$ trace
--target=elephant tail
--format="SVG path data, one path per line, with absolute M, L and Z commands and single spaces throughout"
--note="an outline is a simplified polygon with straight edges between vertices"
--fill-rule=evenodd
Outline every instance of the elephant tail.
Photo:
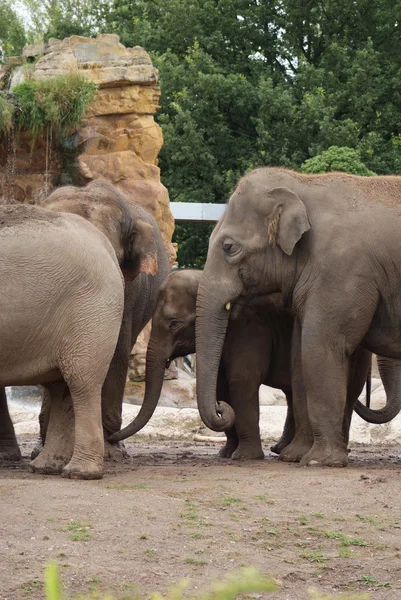
M 379 370 L 386 392 L 386 405 L 380 409 L 374 409 L 370 408 L 371 400 L 371 370 L 369 370 L 366 383 L 366 405 L 357 400 L 354 408 L 356 413 L 363 419 L 368 422 L 374 424 L 383 424 L 388 422 L 397 416 L 401 409 L 401 361 L 394 359 L 385 359 L 378 356 L 378 362 Z

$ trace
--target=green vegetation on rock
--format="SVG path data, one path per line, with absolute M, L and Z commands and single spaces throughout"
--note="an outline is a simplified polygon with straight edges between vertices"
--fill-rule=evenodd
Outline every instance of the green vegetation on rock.
M 13 115 L 14 109 L 13 105 L 0 91 L 0 135 L 6 134 L 10 128 L 12 124 Z
M 58 138 L 69 134 L 78 126 L 91 102 L 95 99 L 96 86 L 82 75 L 75 73 L 65 75 L 35 80 L 31 79 L 15 87 L 13 91 L 17 99 L 18 106 L 16 110 L 17 123 L 20 129 L 28 130 L 34 141 L 48 129 Z

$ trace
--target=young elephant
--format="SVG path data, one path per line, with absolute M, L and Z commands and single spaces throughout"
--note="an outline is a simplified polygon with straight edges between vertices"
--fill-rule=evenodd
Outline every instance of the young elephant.
M 217 398 L 233 407 L 236 417 L 234 426 L 226 432 L 227 442 L 220 452 L 223 457 L 254 459 L 264 458 L 259 431 L 259 401 L 258 394 L 260 383 L 283 390 L 287 399 L 288 408 L 285 426 L 280 441 L 272 447 L 272 451 L 278 453 L 292 441 L 295 431 L 292 409 L 291 372 L 290 358 L 293 323 L 292 317 L 284 312 L 277 312 L 274 305 L 266 307 L 265 303 L 255 302 L 244 307 L 233 306 L 224 344 L 217 382 Z M 203 271 L 182 270 L 172 272 L 161 286 L 156 308 L 152 321 L 152 331 L 147 353 L 146 370 L 146 388 L 144 401 L 140 411 L 132 423 L 111 438 L 113 442 L 124 439 L 138 432 L 151 418 L 160 396 L 165 367 L 175 358 L 195 352 L 195 320 L 198 286 Z M 353 359 L 353 376 L 350 380 L 348 408 L 344 417 L 344 431 L 348 434 L 353 406 L 362 389 L 367 377 L 371 361 L 371 353 L 359 349 Z
M 83 478 L 98 478 L 102 477 L 104 448 L 101 415 L 101 390 L 118 338 L 123 310 L 124 294 L 124 283 L 113 248 L 105 236 L 88 222 L 76 215 L 56 214 L 38 207 L 22 206 L 0 206 L 0 277 L 2 284 L 0 299 L 0 413 L 3 419 L 1 431 L 11 450 L 14 433 L 7 409 L 4 386 L 43 384 L 51 396 L 52 407 L 44 449 L 31 464 L 32 470 L 46 473 L 63 472 L 64 476 Z M 59 449 L 62 433 L 59 417 L 68 386 L 72 399 L 75 421 L 74 442 L 72 456 L 61 462 Z

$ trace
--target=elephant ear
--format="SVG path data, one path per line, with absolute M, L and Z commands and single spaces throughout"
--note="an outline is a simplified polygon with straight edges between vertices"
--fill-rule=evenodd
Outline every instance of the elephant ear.
M 124 259 L 121 264 L 120 267 L 126 281 L 132 281 L 140 272 L 154 276 L 158 273 L 158 251 L 153 226 L 141 219 L 136 219 L 132 226 L 131 230 L 124 245 Z
M 311 227 L 305 205 L 298 196 L 298 195 L 286 188 L 274 188 L 268 191 L 269 200 L 272 200 L 274 208 L 270 215 L 269 221 L 268 232 L 269 244 L 273 246 L 279 246 L 284 253 L 291 255 L 296 244 L 300 239 L 304 233 L 308 231 Z

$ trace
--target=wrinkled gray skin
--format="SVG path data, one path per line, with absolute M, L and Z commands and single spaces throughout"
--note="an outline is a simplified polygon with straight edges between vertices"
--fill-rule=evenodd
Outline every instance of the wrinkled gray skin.
M 44 449 L 31 464 L 31 470 L 46 473 L 63 472 L 63 476 L 89 479 L 102 477 L 104 448 L 101 418 L 101 390 L 117 341 L 122 317 L 124 296 L 124 282 L 112 245 L 102 233 L 85 220 L 75 215 L 55 214 L 34 206 L 1 206 L 0 211 L 0 277 L 2 284 L 0 299 L 0 410 L 2 443 L 0 447 L 3 457 L 8 451 L 8 458 L 19 458 L 20 454 L 7 408 L 4 386 L 45 385 L 51 400 L 51 413 Z M 66 461 L 60 461 L 60 441 L 63 429 L 58 415 L 69 387 L 75 416 L 71 452 Z
M 68 186 L 57 189 L 44 201 L 44 206 L 49 210 L 77 214 L 89 221 L 105 234 L 111 242 L 126 279 L 124 298 L 124 309 L 118 341 L 102 390 L 102 418 L 105 440 L 111 434 L 120 430 L 122 419 L 122 404 L 130 353 L 140 332 L 150 319 L 153 313 L 160 285 L 169 272 L 169 264 L 158 226 L 152 216 L 140 206 L 128 201 L 126 197 L 107 181 L 95 180 L 83 188 Z M 41 439 L 44 443 L 50 414 L 49 397 L 45 390 L 40 419 Z M 64 416 L 65 430 L 71 430 L 73 419 L 72 407 L 67 398 L 64 404 Z M 64 455 L 68 456 L 71 451 L 69 437 L 66 433 Z M 113 454 L 113 447 L 106 443 L 106 458 Z M 33 452 L 33 457 L 40 451 L 41 445 Z M 9 438 L 11 434 L 9 430 L 4 435 Z M 132 255 L 131 263 L 126 259 Z M 0 430 L 0 450 L 2 441 Z M 0 414 L 2 409 L 0 396 Z
M 233 306 L 226 333 L 217 380 L 217 399 L 228 403 L 235 411 L 235 425 L 227 431 L 227 441 L 219 456 L 237 459 L 258 459 L 264 457 L 259 432 L 259 386 L 263 383 L 283 390 L 286 395 L 288 408 L 284 430 L 280 440 L 270 449 L 277 454 L 293 440 L 295 429 L 292 408 L 291 369 L 290 359 L 293 318 L 283 311 L 278 312 L 279 302 L 277 298 L 269 298 L 270 302 L 254 300 L 247 306 Z M 175 358 L 195 352 L 195 319 L 198 287 L 203 271 L 181 270 L 172 272 L 162 284 L 152 322 L 152 330 L 147 353 L 145 397 L 140 411 L 131 424 L 112 437 L 112 441 L 121 440 L 138 432 L 150 419 L 159 400 L 166 366 Z M 347 439 L 353 406 L 363 387 L 370 369 L 371 353 L 359 348 L 352 359 L 353 373 L 348 386 L 347 410 L 344 419 L 344 428 Z
M 233 426 L 234 412 L 224 403 L 217 404 L 215 391 L 220 361 L 229 317 L 230 302 L 278 292 L 295 318 L 292 346 L 292 384 L 296 433 L 293 442 L 280 453 L 283 460 L 300 461 L 302 465 L 346 466 L 348 461 L 347 444 L 343 423 L 350 366 L 349 358 L 359 345 L 379 355 L 378 363 L 387 396 L 387 409 L 397 414 L 400 408 L 401 372 L 401 235 L 401 177 L 359 177 L 342 174 L 304 175 L 277 168 L 261 168 L 251 172 L 241 180 L 230 199 L 225 213 L 211 236 L 207 261 L 198 293 L 196 328 L 198 405 L 202 419 L 211 429 L 222 430 Z

